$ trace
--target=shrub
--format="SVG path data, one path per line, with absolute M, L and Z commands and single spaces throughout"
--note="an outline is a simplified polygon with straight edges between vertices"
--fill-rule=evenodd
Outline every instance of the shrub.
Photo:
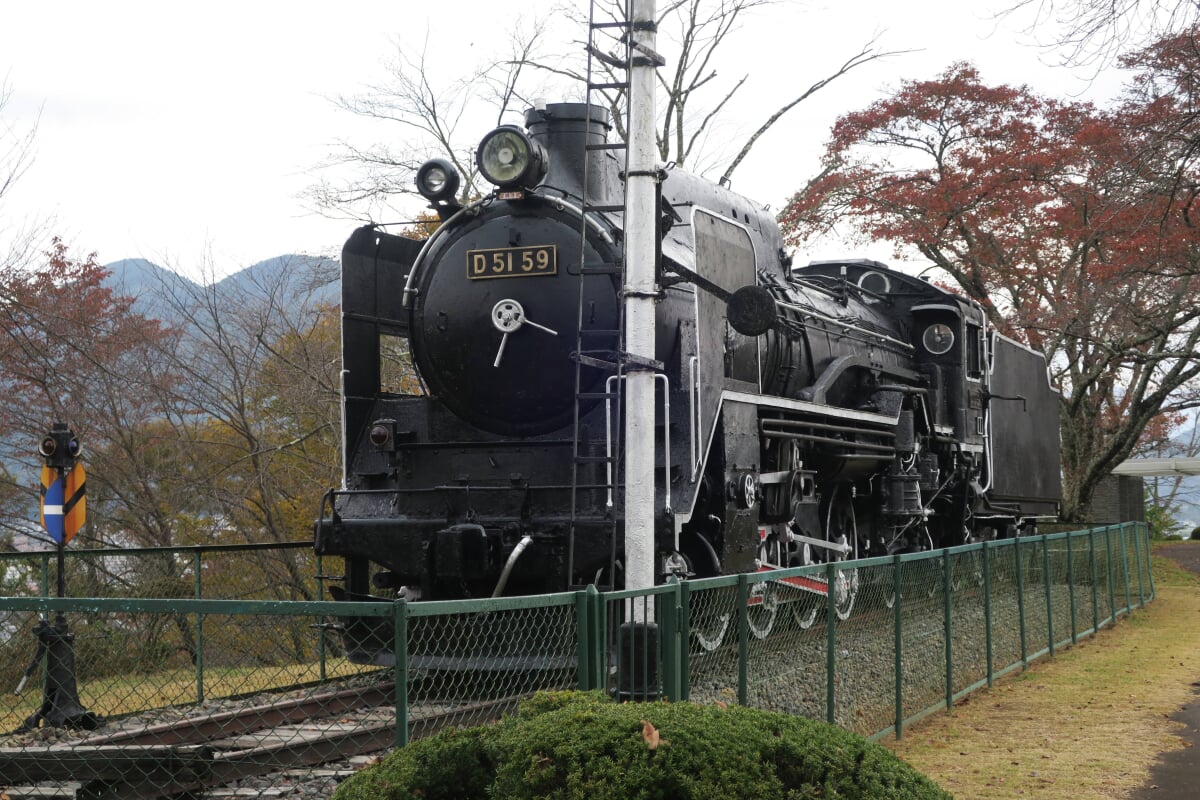
M 598 693 L 542 693 L 523 704 L 516 714 L 493 726 L 452 731 L 414 742 L 350 778 L 336 791 L 335 800 L 390 800 L 403 797 L 430 800 L 525 800 L 535 798 L 559 800 L 596 800 L 638 798 L 717 800 L 736 798 L 792 800 L 919 800 L 950 797 L 882 746 L 822 722 L 741 707 L 700 706 L 686 703 L 614 704 Z

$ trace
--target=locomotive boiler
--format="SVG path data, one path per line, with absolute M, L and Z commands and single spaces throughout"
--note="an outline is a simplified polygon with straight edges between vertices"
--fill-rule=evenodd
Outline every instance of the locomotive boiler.
M 495 189 L 466 205 L 455 200 L 459 177 L 444 160 L 424 164 L 416 179 L 441 221 L 424 241 L 360 227 L 346 242 L 342 260 L 344 486 L 328 495 L 315 531 L 316 552 L 345 557 L 344 584 L 330 588 L 338 599 L 440 599 L 554 592 L 582 586 L 621 587 L 624 573 L 622 426 L 623 379 L 630 369 L 654 370 L 656 383 L 655 572 L 659 579 L 701 577 L 930 549 L 1028 531 L 1038 518 L 1054 516 L 1060 494 L 1057 393 L 1049 384 L 1043 356 L 993 330 L 978 303 L 876 262 L 856 259 L 794 266 L 771 215 L 728 189 L 669 166 L 659 172 L 655 358 L 636 358 L 623 351 L 623 162 L 620 145 L 609 142 L 609 114 L 599 107 L 562 103 L 528 110 L 524 127 L 503 125 L 484 136 L 477 151 L 479 168 Z M 391 650 L 350 634 L 351 657 L 386 662 Z M 848 580 L 811 590 L 835 593 L 839 614 L 849 613 L 859 586 Z

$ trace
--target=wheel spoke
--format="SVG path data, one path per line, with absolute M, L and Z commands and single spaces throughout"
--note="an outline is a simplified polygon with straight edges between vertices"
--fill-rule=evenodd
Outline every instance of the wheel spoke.
M 712 612 L 701 614 L 699 619 L 692 627 L 691 631 L 702 652 L 708 653 L 717 650 L 722 644 L 730 622 L 730 613 L 717 614 Z
M 805 597 L 797 600 L 789 604 L 794 618 L 799 627 L 806 630 L 812 627 L 815 623 L 822 605 L 817 599 Z
M 836 560 L 852 560 L 857 558 L 858 535 L 852 496 L 845 486 L 838 485 L 832 492 L 826 512 L 826 539 L 830 542 L 850 548 L 837 555 Z M 839 570 L 829 590 L 834 593 L 834 609 L 838 618 L 844 621 L 850 617 L 860 586 L 860 577 L 857 569 Z
M 766 638 L 772 630 L 778 607 L 778 598 L 774 584 L 768 580 L 751 586 L 750 593 L 750 600 L 751 604 L 747 610 L 747 619 L 750 632 L 755 638 L 762 639 Z

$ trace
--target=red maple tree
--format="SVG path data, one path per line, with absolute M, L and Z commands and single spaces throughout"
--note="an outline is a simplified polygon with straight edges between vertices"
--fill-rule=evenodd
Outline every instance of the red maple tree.
M 1193 381 L 1200 372 L 1200 302 L 1200 180 L 1196 161 L 1200 144 L 1200 52 L 1196 31 L 1161 41 L 1125 60 L 1139 72 L 1122 99 L 1110 108 L 1043 97 L 1026 87 L 986 86 L 973 66 L 959 62 L 933 81 L 906 81 L 894 95 L 836 121 L 822 173 L 793 197 L 779 219 L 790 243 L 798 246 L 836 225 L 866 239 L 894 242 L 899 253 L 914 249 L 963 291 L 984 304 L 995 326 L 1045 353 L 1062 391 L 1064 520 L 1083 520 L 1097 483 L 1134 449 L 1145 427 L 1155 418 L 1199 405 Z

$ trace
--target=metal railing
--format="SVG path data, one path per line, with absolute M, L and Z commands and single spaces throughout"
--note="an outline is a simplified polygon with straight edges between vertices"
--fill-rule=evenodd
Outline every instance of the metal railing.
M 65 580 L 68 596 L 221 599 L 267 598 L 281 600 L 322 599 L 322 557 L 313 553 L 311 540 L 279 543 L 136 548 L 66 549 L 67 574 Z M 54 573 L 55 550 L 0 553 L 0 597 L 35 596 L 49 597 L 55 590 Z
M 0 732 L 23 731 L 0 736 L 0 787 L 32 786 L 82 797 L 147 797 L 225 783 L 250 796 L 283 780 L 332 784 L 353 770 L 365 753 L 393 747 L 448 726 L 477 724 L 512 710 L 521 698 L 541 689 L 601 689 L 625 699 L 655 698 L 743 704 L 821 719 L 871 737 L 899 736 L 916 720 L 1115 621 L 1155 597 L 1146 527 L 1135 524 L 983 543 L 938 551 L 672 583 L 646 591 L 580 591 L 546 596 L 433 602 L 356 603 L 267 599 L 294 594 L 322 597 L 317 582 L 298 587 L 264 586 L 296 571 L 287 559 L 313 559 L 312 554 L 284 550 L 270 556 L 281 572 L 264 578 L 263 552 L 235 548 L 81 551 L 67 558 L 70 576 L 114 574 L 110 587 L 89 598 L 46 598 L 50 568 L 41 556 L 0 555 L 0 575 L 9 596 L 0 597 L 0 688 L 9 691 L 28 672 L 31 684 L 23 695 L 0 701 Z M 375 626 L 396 667 L 367 667 L 350 663 L 330 627 L 355 621 Z M 134 564 L 176 568 L 168 597 L 147 598 L 136 584 Z M 35 650 L 61 615 L 70 625 L 71 686 L 55 676 L 63 645 Z M 237 587 L 258 587 L 258 598 L 222 599 Z M 84 711 L 106 724 L 89 730 Z

